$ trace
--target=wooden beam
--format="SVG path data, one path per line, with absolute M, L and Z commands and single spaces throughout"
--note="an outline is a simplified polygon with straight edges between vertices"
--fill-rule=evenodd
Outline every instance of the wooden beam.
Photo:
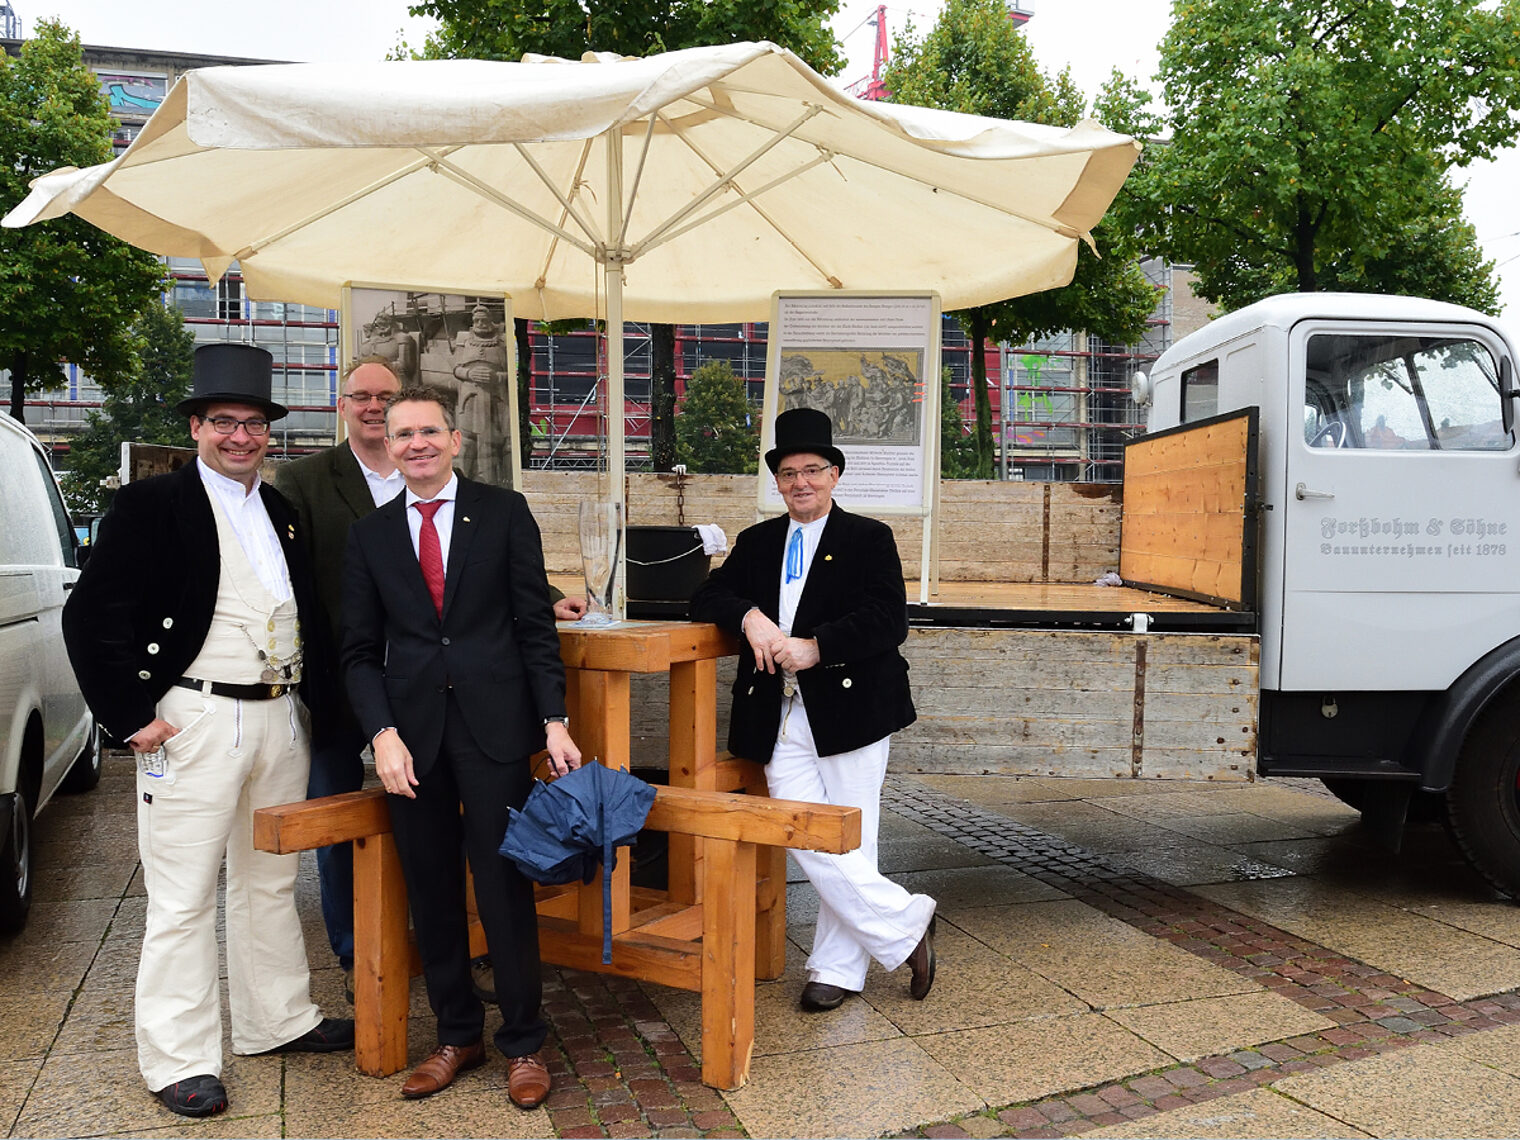
M 756 847 L 753 843 L 710 840 L 707 844 L 708 899 L 703 906 L 704 921 L 702 946 L 702 1079 L 708 1086 L 723 1089 L 738 1089 L 747 1081 L 754 1041 L 755 1007 L 755 899 Z
M 657 935 L 645 935 L 635 931 L 615 935 L 612 964 L 602 964 L 602 940 L 599 934 L 593 937 L 581 933 L 573 921 L 539 916 L 539 938 L 542 960 L 576 969 L 639 979 L 690 991 L 701 990 L 702 954 L 697 944 Z
M 860 846 L 861 831 L 860 812 L 857 808 L 670 787 L 659 787 L 645 826 L 675 833 L 842 854 Z
M 390 817 L 383 789 L 368 789 L 259 809 L 254 815 L 254 845 L 256 849 L 277 854 L 286 854 L 390 832 Z
M 408 937 L 408 907 L 401 865 L 393 837 L 387 833 L 357 839 L 354 843 L 354 960 L 355 1058 L 358 1069 L 369 1076 L 384 1077 L 402 1070 L 407 1064 L 408 1016 L 412 953 Z

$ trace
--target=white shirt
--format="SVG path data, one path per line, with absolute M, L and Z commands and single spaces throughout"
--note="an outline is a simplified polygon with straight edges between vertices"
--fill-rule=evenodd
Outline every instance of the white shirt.
M 408 488 L 405 493 L 406 515 L 414 554 L 420 558 L 420 536 L 423 519 L 421 512 L 412 505 L 419 502 L 442 501 L 443 505 L 438 509 L 433 520 L 438 535 L 445 572 L 448 562 L 454 517 L 454 501 L 457 496 L 458 474 L 451 474 L 449 481 L 433 499 L 423 500 Z
M 806 583 L 808 573 L 828 518 L 827 514 L 806 524 L 790 519 L 780 572 L 781 582 L 778 610 L 778 627 L 786 634 L 790 636 L 797 606 Z M 800 530 L 802 534 L 802 572 L 800 577 L 788 583 L 786 568 L 787 559 L 786 552 L 792 541 L 792 535 Z
M 404 486 L 404 479 L 399 469 L 393 469 L 390 475 L 382 475 L 368 467 L 352 446 L 350 441 L 350 448 L 365 478 L 367 486 L 376 507 L 382 506 L 396 496 Z
M 240 482 L 217 472 L 197 456 L 197 465 L 206 491 L 216 499 L 239 541 L 240 545 L 262 584 L 277 601 L 284 601 L 293 595 L 287 564 L 273 525 L 258 491 L 260 480 L 256 473 L 252 488 L 248 489 Z

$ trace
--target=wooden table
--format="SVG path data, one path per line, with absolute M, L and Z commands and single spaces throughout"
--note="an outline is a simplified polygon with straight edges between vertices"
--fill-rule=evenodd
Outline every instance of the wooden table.
M 541 956 L 552 964 L 658 982 L 702 994 L 703 1082 L 731 1090 L 747 1080 L 754 1029 L 754 981 L 780 976 L 785 957 L 785 849 L 792 848 L 844 853 L 860 843 L 860 812 L 853 808 L 766 799 L 762 767 L 716 753 L 716 660 L 736 650 L 733 640 L 711 625 L 680 622 L 637 622 L 599 631 L 560 626 L 572 734 L 586 759 L 625 770 L 629 764 L 630 681 L 632 673 L 670 673 L 670 787 L 659 788 L 646 826 L 668 832 L 670 879 L 666 892 L 630 887 L 627 856 L 620 858 L 613 878 L 612 963 L 602 964 L 602 883 L 538 888 Z M 356 1061 L 361 1071 L 383 1077 L 405 1066 L 409 977 L 421 971 L 408 941 L 406 897 L 383 791 L 371 790 L 259 810 L 255 815 L 255 846 L 281 853 L 354 840 Z M 472 923 L 472 950 L 486 948 L 478 923 Z

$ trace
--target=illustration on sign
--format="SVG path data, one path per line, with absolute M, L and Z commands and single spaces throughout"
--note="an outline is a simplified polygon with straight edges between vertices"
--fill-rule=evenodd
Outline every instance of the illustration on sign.
M 869 350 L 851 349 L 811 349 L 785 352 L 780 356 L 779 375 L 780 411 L 804 406 L 827 412 L 833 424 L 835 442 L 842 444 L 919 444 L 921 422 L 917 406 L 922 400 L 922 351 L 918 349 Z

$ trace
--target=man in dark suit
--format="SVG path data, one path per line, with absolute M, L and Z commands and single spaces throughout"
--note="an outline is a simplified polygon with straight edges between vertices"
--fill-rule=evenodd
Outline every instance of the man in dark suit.
M 388 444 L 407 491 L 352 526 L 344 562 L 344 671 L 353 709 L 374 750 L 376 771 L 387 792 L 429 997 L 437 1019 L 438 1047 L 404 1082 L 402 1094 L 413 1099 L 447 1088 L 459 1072 L 484 1063 L 483 1004 L 471 989 L 461 839 L 474 874 L 475 896 L 495 968 L 496 996 L 503 1020 L 494 1041 L 506 1058 L 509 1095 L 518 1106 L 534 1108 L 549 1094 L 549 1075 L 538 1053 L 548 1032 L 540 1012 L 541 982 L 533 886 L 498 852 L 511 807 L 521 808 L 533 783 L 529 757 L 547 744 L 551 765 L 560 775 L 579 765 L 580 754 L 568 732 L 558 635 L 551 614 L 538 529 L 521 494 L 460 478 L 451 468 L 462 442 L 443 393 L 423 388 L 403 390 L 387 411 Z
M 226 950 L 234 1053 L 351 1049 L 353 1022 L 324 1019 L 309 997 L 309 972 L 293 891 L 299 857 L 259 853 L 252 848 L 252 811 L 300 799 L 305 791 L 308 761 L 307 710 L 296 703 L 297 691 L 318 719 L 331 707 L 320 691 L 331 674 L 300 531 L 286 503 L 259 479 L 271 424 L 287 410 L 271 399 L 271 354 L 248 345 L 205 345 L 195 353 L 192 395 L 178 406 L 189 418 L 199 457 L 174 473 L 123 486 L 103 522 L 96 545 L 64 611 L 64 635 L 81 690 L 103 727 L 137 753 L 138 840 L 149 902 L 134 1007 L 140 1068 L 149 1087 L 171 1111 L 205 1117 L 228 1107 L 222 1072 L 216 923 L 218 870 L 226 860 Z
M 347 432 L 345 441 L 278 467 L 275 485 L 295 509 L 309 546 L 320 607 L 335 647 L 341 644 L 342 566 L 350 526 L 399 494 L 405 483 L 386 446 L 385 408 L 402 388 L 391 363 L 382 356 L 365 356 L 348 366 L 342 379 L 336 408 Z M 359 790 L 365 781 L 362 754 L 367 742 L 344 695 L 331 740 L 314 746 L 307 795 L 312 798 Z M 323 917 L 331 947 L 346 975 L 351 995 L 353 955 L 353 893 L 352 846 L 345 843 L 317 851 Z M 551 586 L 555 617 L 574 621 L 586 610 L 583 599 L 568 599 Z
M 910 996 L 925 998 L 934 979 L 934 899 L 911 893 L 880 874 L 877 865 L 880 790 L 886 771 L 891 734 L 915 720 L 905 661 L 897 650 L 908 634 L 905 588 L 893 533 L 883 522 L 846 512 L 831 500 L 846 458 L 832 443 L 832 423 L 822 411 L 802 408 L 782 412 L 775 422 L 776 446 L 764 455 L 789 514 L 748 527 L 691 601 L 691 619 L 716 623 L 746 640 L 735 683 L 729 749 L 736 755 L 765 763 L 769 792 L 778 798 L 860 807 L 862 815 L 861 848 L 842 856 L 796 851 L 797 862 L 820 894 L 820 910 L 800 1004 L 811 1012 L 832 1009 L 863 988 L 871 957 L 890 971 L 907 962 L 911 972 Z

